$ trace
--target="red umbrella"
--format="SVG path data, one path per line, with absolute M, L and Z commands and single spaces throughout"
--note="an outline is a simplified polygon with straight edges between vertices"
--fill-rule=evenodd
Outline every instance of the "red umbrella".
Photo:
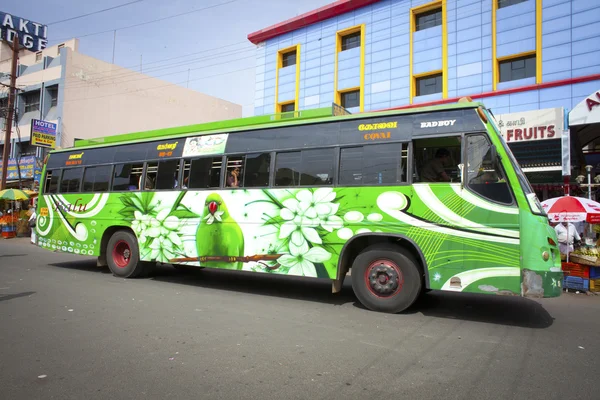
M 600 203 L 585 198 L 570 196 L 566 196 L 562 197 L 552 198 L 541 203 L 550 220 L 554 222 L 576 222 L 585 221 L 591 224 L 600 223 Z

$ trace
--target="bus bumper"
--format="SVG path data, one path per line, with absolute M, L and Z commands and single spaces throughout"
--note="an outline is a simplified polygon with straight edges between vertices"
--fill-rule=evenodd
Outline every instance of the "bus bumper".
M 539 298 L 557 297 L 561 295 L 562 291 L 563 274 L 562 270 L 556 271 L 541 271 L 537 270 L 523 269 L 523 274 L 521 287 L 522 297 Z

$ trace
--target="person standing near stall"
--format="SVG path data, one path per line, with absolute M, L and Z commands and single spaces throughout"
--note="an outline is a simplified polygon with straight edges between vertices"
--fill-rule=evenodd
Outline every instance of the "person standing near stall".
M 36 234 L 35 230 L 36 224 L 36 217 L 37 217 L 36 213 L 36 209 L 34 204 L 32 204 L 32 206 L 29 211 L 30 214 L 28 222 L 31 229 L 31 243 L 34 244 L 36 243 Z
M 574 224 L 566 222 L 562 222 L 556 225 L 555 229 L 558 239 L 559 245 L 559 249 L 562 254 L 567 254 L 574 251 L 574 247 L 573 244 L 581 241 L 581 238 Z

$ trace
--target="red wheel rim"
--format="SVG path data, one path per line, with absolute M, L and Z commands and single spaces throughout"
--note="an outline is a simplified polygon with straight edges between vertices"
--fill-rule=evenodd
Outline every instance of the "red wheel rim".
M 402 289 L 404 281 L 402 272 L 396 263 L 387 259 L 379 259 L 372 262 L 366 269 L 364 277 L 365 283 L 370 292 L 375 296 L 381 298 L 389 298 L 398 294 Z
M 131 256 L 131 250 L 129 244 L 123 240 L 119 240 L 114 246 L 112 253 L 112 257 L 115 264 L 120 268 L 124 268 L 128 266 Z

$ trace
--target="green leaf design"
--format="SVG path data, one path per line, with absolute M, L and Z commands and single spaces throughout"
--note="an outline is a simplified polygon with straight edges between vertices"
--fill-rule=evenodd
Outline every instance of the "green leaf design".
M 322 245 L 321 246 L 322 248 L 330 253 L 334 254 L 339 255 L 339 252 L 336 247 L 324 241 Z
M 269 190 L 265 189 L 263 191 L 268 198 L 269 196 L 269 198 L 273 204 L 275 204 L 280 208 L 284 208 L 283 204 L 271 193 L 270 192 Z
M 186 210 L 189 211 L 189 209 L 181 204 L 182 201 L 187 192 L 188 191 L 181 191 L 178 196 L 172 207 L 171 211 L 171 215 L 176 215 L 172 213 L 177 210 L 181 207 L 182 207 Z
M 279 216 L 269 216 L 269 219 L 264 222 L 264 225 L 279 225 L 284 223 L 285 221 L 284 219 Z
M 271 200 L 264 199 L 260 199 L 258 200 L 254 200 L 250 202 L 246 203 L 246 206 L 249 206 L 255 204 L 261 203 L 274 204 Z M 279 206 L 277 203 L 276 205 L 279 207 Z
M 199 218 L 199 216 L 191 211 L 185 207 L 182 208 L 178 210 L 174 211 L 173 211 L 168 215 L 173 216 L 174 216 L 180 219 L 181 220 Z
M 315 268 L 317 276 L 317 278 L 330 278 L 329 274 L 324 264 L 322 263 L 314 263 Z
M 171 211 L 170 215 L 178 217 L 180 219 L 193 219 L 200 218 L 199 215 L 191 211 L 188 207 L 181 203 L 182 200 L 186 192 L 182 192 L 178 197 Z
M 118 211 L 118 213 L 126 219 L 134 219 L 134 215 L 135 211 L 139 211 L 138 210 L 136 207 L 132 206 L 126 206 Z
M 142 206 L 146 214 L 152 210 L 150 206 L 152 202 L 154 196 L 154 192 L 142 192 L 141 196 L 141 200 Z
M 131 199 L 131 194 L 125 194 L 121 196 L 120 197 L 120 201 L 126 206 L 135 206 L 135 205 Z

